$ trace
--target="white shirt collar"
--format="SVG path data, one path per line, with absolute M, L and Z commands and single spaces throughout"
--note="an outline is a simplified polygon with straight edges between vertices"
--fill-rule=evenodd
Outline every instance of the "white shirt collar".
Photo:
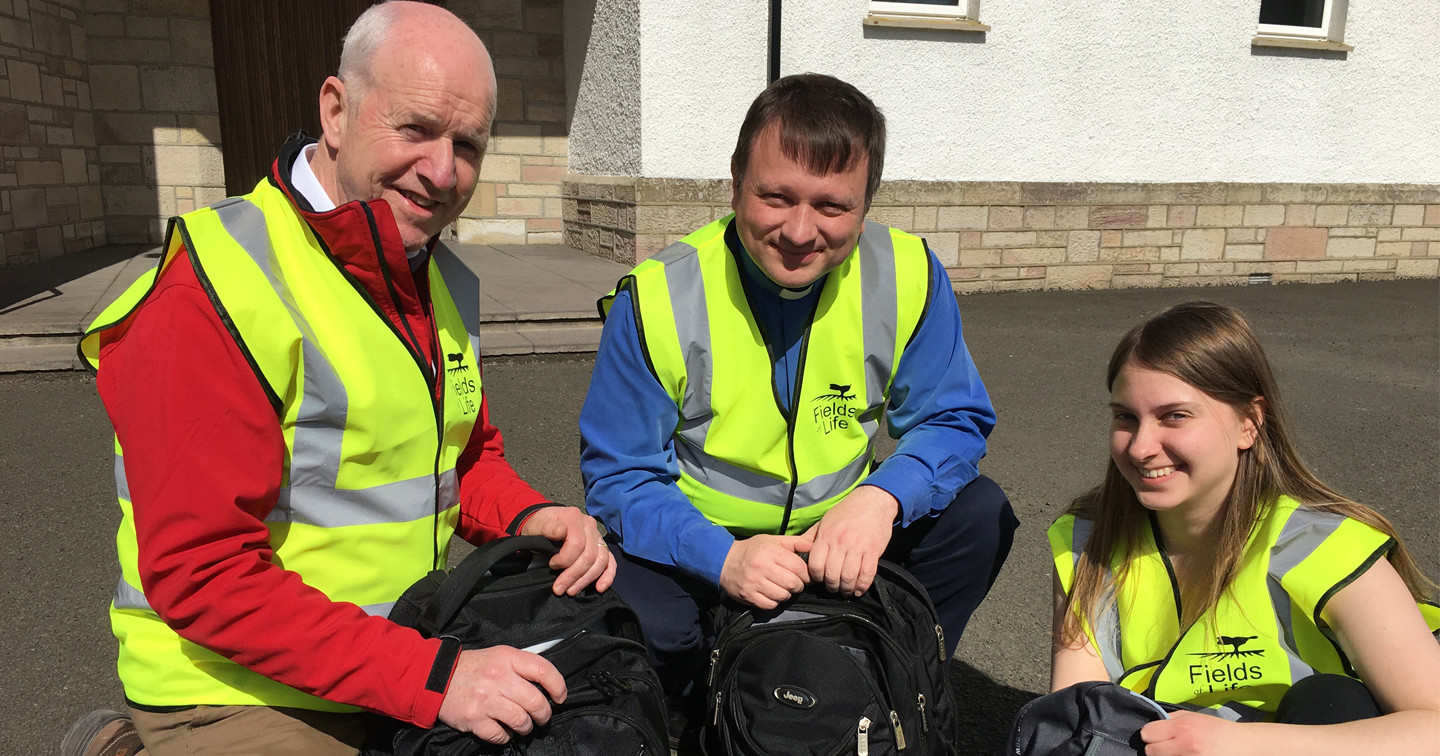
M 312 169 L 310 163 L 318 146 L 318 142 L 302 148 L 291 167 L 291 182 L 294 189 L 306 199 L 315 213 L 322 213 L 334 210 L 337 206 L 319 182 Z M 424 246 L 418 250 L 406 252 L 407 259 L 411 261 L 412 267 L 426 250 Z
M 310 144 L 302 149 L 293 164 L 291 171 L 291 182 L 296 191 L 303 196 L 318 214 L 336 209 L 336 205 L 320 184 L 311 167 L 310 163 L 318 144 Z

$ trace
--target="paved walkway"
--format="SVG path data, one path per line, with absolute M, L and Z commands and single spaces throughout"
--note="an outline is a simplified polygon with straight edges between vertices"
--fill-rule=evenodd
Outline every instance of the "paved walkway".
M 459 256 L 481 280 L 481 346 L 485 355 L 546 354 L 595 351 L 601 329 L 594 300 L 611 289 L 628 268 L 560 245 L 493 245 L 451 244 Z M 83 329 L 129 285 L 158 262 L 159 249 L 115 245 L 5 271 L 0 278 L 0 373 L 83 369 L 74 347 Z

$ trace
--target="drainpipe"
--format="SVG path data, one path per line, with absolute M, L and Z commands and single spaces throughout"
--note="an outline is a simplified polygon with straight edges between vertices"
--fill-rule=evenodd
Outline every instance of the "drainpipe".
M 781 15 L 781 0 L 770 0 L 769 25 L 769 45 L 768 78 L 767 83 L 774 83 L 780 76 Z

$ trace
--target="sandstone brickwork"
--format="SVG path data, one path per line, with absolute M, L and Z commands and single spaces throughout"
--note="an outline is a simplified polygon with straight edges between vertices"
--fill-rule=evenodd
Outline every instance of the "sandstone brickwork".
M 881 183 L 868 218 L 921 235 L 945 265 L 957 292 L 1187 286 L 1440 277 L 1440 185 L 1336 184 L 1139 184 L 897 181 Z M 564 185 L 565 243 L 590 253 L 629 264 L 644 260 L 695 228 L 730 211 L 729 181 L 570 176 Z

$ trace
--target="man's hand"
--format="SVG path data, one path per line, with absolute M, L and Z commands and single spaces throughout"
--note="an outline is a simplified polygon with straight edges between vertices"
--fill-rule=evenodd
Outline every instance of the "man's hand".
M 810 580 L 824 583 L 831 592 L 861 595 L 871 586 L 878 568 L 878 561 L 888 545 L 899 509 L 898 501 L 889 493 L 875 486 L 860 485 L 831 509 L 804 534 L 814 542 L 809 551 L 808 570 Z
M 462 651 L 459 655 L 438 715 L 439 720 L 462 732 L 470 732 L 482 740 L 497 744 L 507 742 L 513 735 L 529 733 L 535 726 L 547 723 L 551 715 L 550 702 L 562 703 L 566 697 L 564 679 L 551 663 L 538 655 L 508 647 Z
M 782 601 L 803 590 L 808 578 L 805 562 L 797 553 L 809 550 L 809 539 L 804 536 L 779 536 L 762 534 L 735 541 L 724 561 L 720 578 L 720 587 L 730 597 L 761 609 L 773 609 Z
M 561 570 L 554 583 L 553 589 L 556 595 L 576 595 L 586 586 L 593 583 L 597 591 L 604 592 L 613 582 L 616 566 L 614 558 L 602 540 L 595 519 L 576 508 L 567 506 L 550 506 L 538 510 L 528 517 L 520 530 L 520 535 L 539 535 L 558 542 L 563 541 L 559 553 L 549 561 L 550 568 Z

